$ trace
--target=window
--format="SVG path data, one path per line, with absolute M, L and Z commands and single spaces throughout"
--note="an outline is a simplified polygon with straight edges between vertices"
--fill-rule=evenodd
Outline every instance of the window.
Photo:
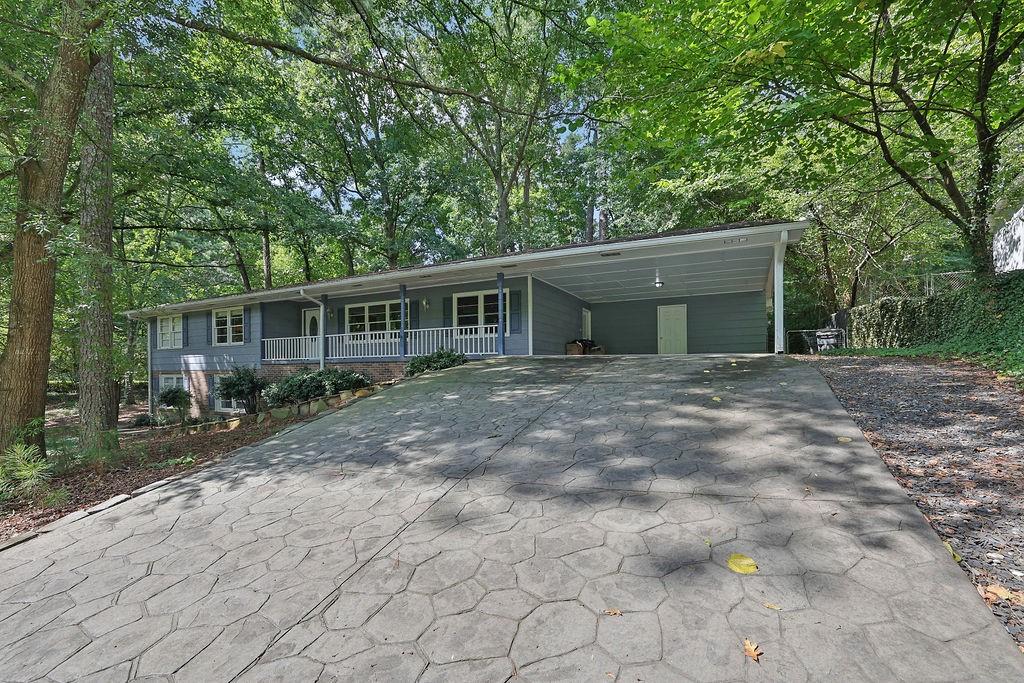
M 158 344 L 158 349 L 171 349 L 182 348 L 183 344 L 183 323 L 181 315 L 159 317 L 157 326 Z
M 158 393 L 166 389 L 172 387 L 179 387 L 187 390 L 187 384 L 183 375 L 178 374 L 174 375 L 168 374 L 161 374 L 159 377 Z
M 399 331 L 401 324 L 401 306 L 398 300 L 386 302 L 373 302 L 365 304 L 359 304 L 346 306 L 347 332 L 351 334 L 368 332 Z
M 244 410 L 243 402 L 232 399 L 225 400 L 221 398 L 217 389 L 218 381 L 218 376 L 211 376 L 210 390 L 213 394 L 214 398 L 214 410 L 220 412 L 239 412 Z
M 243 307 L 221 309 L 213 311 L 213 345 L 234 345 L 244 343 L 244 314 Z
M 491 292 L 479 292 L 463 293 L 454 295 L 455 321 L 457 327 L 473 327 L 498 324 L 498 296 L 497 291 Z M 509 291 L 505 289 L 505 311 L 504 330 L 505 334 L 509 335 Z

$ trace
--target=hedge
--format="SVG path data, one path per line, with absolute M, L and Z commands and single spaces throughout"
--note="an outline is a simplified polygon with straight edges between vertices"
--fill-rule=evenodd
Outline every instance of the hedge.
M 857 307 L 850 311 L 850 341 L 854 352 L 880 349 L 897 350 L 902 355 L 936 354 L 971 358 L 1003 372 L 1024 375 L 1024 271 L 990 280 L 978 280 L 963 291 L 917 299 L 882 298 L 870 304 Z

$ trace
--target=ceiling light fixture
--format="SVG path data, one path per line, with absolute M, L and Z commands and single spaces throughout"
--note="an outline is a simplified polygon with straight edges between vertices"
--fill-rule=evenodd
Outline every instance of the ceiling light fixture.
M 656 288 L 661 288 L 664 286 L 664 282 L 661 280 L 660 275 L 656 269 L 656 272 L 655 279 L 653 283 Z

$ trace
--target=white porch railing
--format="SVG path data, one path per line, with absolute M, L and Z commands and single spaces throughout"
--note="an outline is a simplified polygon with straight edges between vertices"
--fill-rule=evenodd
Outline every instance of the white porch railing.
M 287 360 L 314 361 L 319 359 L 319 336 L 301 336 L 299 337 L 269 338 L 263 340 L 262 358 L 266 360 Z
M 441 349 L 448 349 L 469 355 L 488 355 L 497 353 L 497 324 L 483 326 L 431 328 L 406 330 L 407 356 L 425 355 Z M 379 331 L 374 332 L 326 335 L 327 359 L 396 357 L 400 355 L 399 331 Z M 319 360 L 318 337 L 288 337 L 263 339 L 263 359 L 273 361 L 300 361 Z

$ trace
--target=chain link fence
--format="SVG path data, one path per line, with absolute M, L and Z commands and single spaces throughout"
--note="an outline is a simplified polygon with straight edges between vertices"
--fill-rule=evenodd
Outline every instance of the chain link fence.
M 874 276 L 865 279 L 864 286 L 866 303 L 871 303 L 882 297 L 913 298 L 927 297 L 939 294 L 954 293 L 964 290 L 973 282 L 974 272 L 967 270 L 908 276 Z

